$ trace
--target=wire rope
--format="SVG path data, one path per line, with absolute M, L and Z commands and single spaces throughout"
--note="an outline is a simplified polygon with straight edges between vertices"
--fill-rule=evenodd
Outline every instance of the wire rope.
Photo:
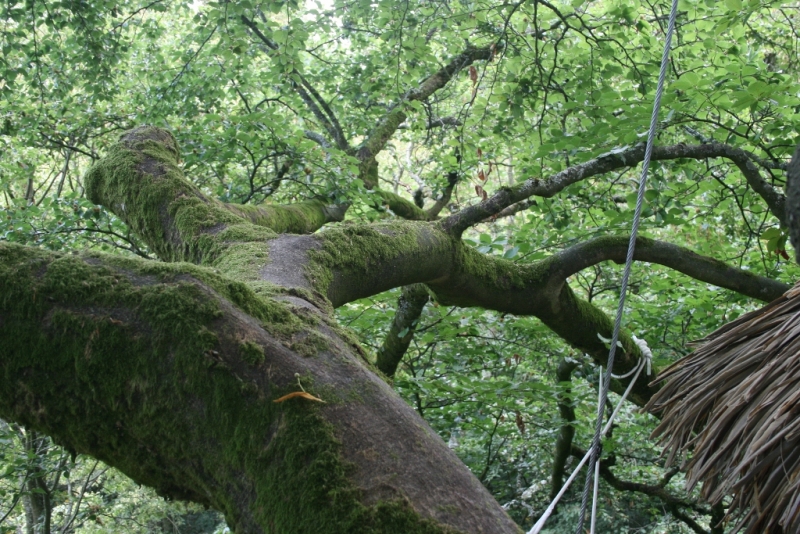
M 670 13 L 658 82 L 653 108 L 640 181 L 625 266 L 624 268 L 619 300 L 603 385 L 601 389 L 594 435 L 591 447 L 591 453 L 582 498 L 578 525 L 575 534 L 582 534 L 589 494 L 591 490 L 593 477 L 599 453 L 602 430 L 603 414 L 612 372 L 619 335 L 627 290 L 633 259 L 643 203 L 648 171 L 657 129 L 660 106 L 668 64 L 671 42 L 676 20 L 678 0 L 673 0 Z

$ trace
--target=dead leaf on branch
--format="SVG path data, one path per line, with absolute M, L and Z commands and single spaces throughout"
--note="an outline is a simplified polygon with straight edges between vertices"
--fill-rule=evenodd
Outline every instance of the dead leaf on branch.
M 325 403 L 323 400 L 303 391 L 298 392 L 293 392 L 283 396 L 273 401 L 275 403 L 280 403 L 290 399 L 298 397 L 318 402 Z

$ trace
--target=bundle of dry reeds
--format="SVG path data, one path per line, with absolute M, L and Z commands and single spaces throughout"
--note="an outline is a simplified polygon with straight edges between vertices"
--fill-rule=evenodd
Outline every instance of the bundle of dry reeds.
M 678 456 L 684 457 L 688 490 L 702 481 L 702 497 L 715 505 L 728 495 L 733 497 L 728 509 L 727 520 L 738 520 L 734 533 L 744 529 L 747 534 L 780 533 L 800 533 L 800 283 L 779 299 L 726 325 L 697 343 L 697 349 L 665 370 L 656 381 L 666 380 L 666 384 L 650 401 L 645 409 L 653 413 L 663 413 L 662 421 L 653 434 L 664 445 L 669 465 Z

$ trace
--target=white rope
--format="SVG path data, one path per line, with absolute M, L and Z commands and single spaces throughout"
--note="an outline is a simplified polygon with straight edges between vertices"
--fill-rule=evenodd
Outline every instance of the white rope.
M 592 451 L 587 451 L 559 492 L 534 526 L 529 530 L 527 534 L 539 534 L 544 525 L 554 511 L 557 504 L 566 492 L 570 486 L 590 457 Z M 616 406 L 604 428 L 602 430 L 602 436 L 606 435 L 637 380 L 642 370 L 649 367 L 649 362 L 643 357 L 636 366 L 634 378 L 630 382 Z M 602 378 L 602 368 L 600 375 Z

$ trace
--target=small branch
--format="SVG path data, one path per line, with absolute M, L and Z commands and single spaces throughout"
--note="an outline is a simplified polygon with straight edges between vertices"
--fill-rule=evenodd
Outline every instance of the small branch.
M 407 92 L 405 96 L 389 110 L 387 114 L 372 131 L 358 149 L 357 156 L 364 167 L 369 166 L 376 156 L 383 148 L 398 128 L 407 119 L 406 108 L 409 101 L 424 101 L 435 92 L 443 87 L 462 69 L 477 61 L 482 60 L 488 61 L 494 56 L 496 49 L 492 47 L 479 48 L 469 47 L 465 51 L 455 57 L 445 66 L 422 82 L 418 87 Z
M 51 143 L 63 148 L 80 153 L 90 158 L 94 161 L 100 158 L 96 153 L 87 151 L 79 148 L 77 146 L 69 145 L 58 139 L 51 137 L 46 134 L 42 133 L 42 137 Z
M 376 365 L 387 376 L 392 377 L 406 352 L 411 342 L 420 317 L 425 305 L 429 299 L 428 291 L 423 284 L 414 284 L 403 288 L 391 326 L 377 355 Z
M 330 142 L 322 135 L 316 132 L 305 130 L 304 133 L 305 137 L 315 142 L 325 149 L 330 148 L 331 146 Z
M 455 187 L 458 182 L 459 176 L 457 171 L 450 171 L 448 174 L 448 183 L 441 196 L 427 212 L 429 220 L 434 220 L 445 206 L 450 202 Z
M 477 223 L 498 214 L 507 207 L 533 196 L 548 198 L 558 193 L 571 184 L 618 169 L 634 167 L 643 160 L 645 148 L 643 144 L 631 148 L 607 153 L 585 162 L 568 168 L 544 180 L 532 178 L 512 188 L 503 188 L 490 198 L 449 217 L 444 222 L 444 227 L 455 236 L 460 236 L 463 231 Z M 785 197 L 770 184 L 762 178 L 757 168 L 745 151 L 720 143 L 692 145 L 680 144 L 653 148 L 652 161 L 683 159 L 702 159 L 722 157 L 730 160 L 741 170 L 748 183 L 765 201 L 769 209 L 782 225 L 786 227 Z
M 558 406 L 561 418 L 561 424 L 555 446 L 551 476 L 551 484 L 550 499 L 553 500 L 561 489 L 564 479 L 566 462 L 570 456 L 575 430 L 573 423 L 575 419 L 575 409 L 569 397 L 570 390 L 566 388 L 559 393 Z M 556 376 L 559 383 L 571 382 L 573 372 L 577 366 L 576 362 L 562 359 L 557 368 Z
M 501 218 L 512 216 L 519 212 L 524 211 L 533 206 L 537 206 L 537 200 L 533 199 L 528 199 L 513 204 L 502 210 L 495 215 L 494 215 L 489 219 L 494 220 Z
M 599 464 L 600 476 L 612 487 L 620 491 L 640 493 L 660 499 L 674 515 L 698 534 L 710 534 L 690 517 L 680 511 L 680 508 L 696 509 L 696 504 L 690 501 L 685 501 L 671 494 L 664 489 L 668 481 L 677 473 L 679 469 L 674 469 L 668 472 L 657 485 L 653 485 L 619 480 L 610 469 L 607 461 L 601 460 Z M 586 451 L 573 444 L 571 452 L 574 457 L 581 458 L 585 455 Z
M 345 151 L 349 149 L 349 145 L 345 137 L 340 124 L 328 104 L 313 87 L 297 70 L 293 70 L 290 75 L 296 75 L 300 83 L 292 81 L 291 85 L 312 113 L 321 123 L 338 148 Z M 278 50 L 279 46 L 262 32 L 253 21 L 242 15 L 241 20 L 270 50 Z

